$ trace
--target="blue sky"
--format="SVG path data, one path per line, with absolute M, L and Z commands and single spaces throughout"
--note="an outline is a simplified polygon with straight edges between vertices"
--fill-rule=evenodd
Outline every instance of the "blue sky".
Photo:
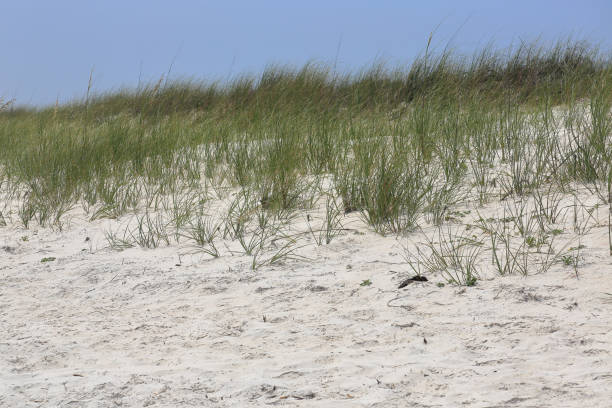
M 18 104 L 42 105 L 82 97 L 86 92 L 89 75 L 93 68 L 94 90 L 100 92 L 125 86 L 135 87 L 139 80 L 154 81 L 171 68 L 171 78 L 187 77 L 201 79 L 222 80 L 239 73 L 258 73 L 270 63 L 297 65 L 313 60 L 336 64 L 339 70 L 358 70 L 378 59 L 384 59 L 391 65 L 408 63 L 424 49 L 429 33 L 438 27 L 433 41 L 440 48 L 448 43 L 459 52 L 468 53 L 491 42 L 502 47 L 525 40 L 541 38 L 544 42 L 560 38 L 588 39 L 608 50 L 612 48 L 612 1 L 521 0 L 507 1 L 484 0 L 366 1 L 355 0 L 329 1 L 223 1 L 57 0 L 5 0 L 0 3 L 0 97 L 15 98 Z

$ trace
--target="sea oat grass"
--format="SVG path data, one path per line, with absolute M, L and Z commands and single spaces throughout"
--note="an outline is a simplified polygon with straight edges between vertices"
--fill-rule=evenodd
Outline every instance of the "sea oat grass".
M 136 224 L 108 234 L 109 245 L 119 248 L 135 245 L 152 248 L 173 243 L 192 245 L 213 256 L 220 256 L 219 241 L 231 240 L 228 253 L 250 256 L 253 269 L 293 257 L 304 233 L 318 244 L 330 244 L 342 229 L 343 217 L 355 212 L 378 234 L 406 234 L 430 224 L 441 229 L 457 221 L 453 215 L 459 205 L 485 206 L 500 198 L 512 224 L 512 232 L 489 224 L 480 226 L 485 236 L 438 244 L 438 251 L 464 253 L 474 260 L 491 250 L 499 274 L 526 273 L 525 261 L 550 244 L 560 221 L 572 218 L 575 234 L 584 235 L 597 225 L 589 208 L 610 203 L 612 179 L 612 68 L 609 58 L 587 43 L 566 41 L 547 46 L 535 43 L 499 51 L 487 47 L 469 58 L 456 56 L 450 49 L 438 54 L 430 47 L 409 66 L 391 68 L 380 62 L 355 73 L 342 73 L 316 62 L 300 67 L 269 66 L 259 76 L 243 75 L 225 82 L 169 81 L 165 78 L 137 88 L 98 93 L 90 85 L 83 100 L 41 109 L 19 107 L 0 101 L 0 220 L 3 225 L 16 221 L 27 227 L 66 228 L 72 212 L 82 207 L 90 220 L 135 216 Z M 461 274 L 448 277 L 449 281 L 468 285 L 478 274 L 472 263 L 457 258 L 452 267 Z M 325 212 L 320 228 L 308 220 L 305 231 L 290 231 L 289 225 L 300 211 Z M 598 200 L 588 207 L 578 201 L 585 188 Z

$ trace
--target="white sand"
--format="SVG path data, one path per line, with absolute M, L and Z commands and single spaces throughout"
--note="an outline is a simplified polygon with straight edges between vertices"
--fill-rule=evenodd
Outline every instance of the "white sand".
M 230 407 L 271 405 L 317 407 L 612 407 L 612 257 L 607 255 L 607 230 L 597 227 L 583 240 L 585 261 L 577 279 L 572 268 L 556 264 L 548 273 L 527 277 L 498 277 L 478 282 L 477 287 L 437 286 L 443 277 L 429 276 L 430 282 L 412 284 L 400 291 L 396 286 L 411 274 L 401 258 L 402 246 L 392 237 L 383 238 L 356 224 L 365 234 L 349 232 L 325 247 L 307 246 L 299 252 L 312 260 L 290 261 L 251 272 L 248 257 L 227 254 L 215 260 L 203 255 L 188 255 L 178 246 L 149 250 L 135 248 L 119 252 L 104 248 L 103 222 L 85 223 L 74 220 L 65 232 L 25 230 L 12 223 L 0 230 L 0 407 L 107 407 L 174 406 Z M 55 261 L 41 263 L 42 257 L 57 257 Z M 359 286 L 366 278 L 371 280 L 371 286 Z

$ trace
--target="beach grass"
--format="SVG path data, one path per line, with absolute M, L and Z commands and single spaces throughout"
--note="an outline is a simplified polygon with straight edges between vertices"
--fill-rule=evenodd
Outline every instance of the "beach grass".
M 152 248 L 185 242 L 213 258 L 238 253 L 251 257 L 253 269 L 295 257 L 307 236 L 317 245 L 328 245 L 345 230 L 345 219 L 355 212 L 373 232 L 401 237 L 417 234 L 428 225 L 436 229 L 435 237 L 427 236 L 421 250 L 407 255 L 415 270 L 442 271 L 450 283 L 473 285 L 479 277 L 478 259 L 486 257 L 498 275 L 540 273 L 562 259 L 575 261 L 552 232 L 567 218 L 576 238 L 601 222 L 587 213 L 594 206 L 608 206 L 607 228 L 612 256 L 612 64 L 608 56 L 583 41 L 561 41 L 548 47 L 535 43 L 498 51 L 489 46 L 470 57 L 429 51 L 408 66 L 391 68 L 379 63 L 356 73 L 339 73 L 324 65 L 311 63 L 299 68 L 271 66 L 258 76 L 243 75 L 225 83 L 161 80 L 138 88 L 96 94 L 89 88 L 84 99 L 37 110 L 0 101 L 0 227 L 11 223 L 59 229 L 69 226 L 70 212 L 81 209 L 91 221 L 100 219 L 127 220 L 123 229 L 107 232 L 109 246 L 118 250 L 133 246 Z M 503 213 L 499 218 L 457 222 L 456 211 L 469 205 L 479 209 L 496 202 Z M 324 205 L 321 220 L 308 217 L 305 231 L 295 231 L 294 220 Z M 584 204 L 584 194 L 594 197 L 595 203 Z M 236 246 L 221 245 L 227 240 Z

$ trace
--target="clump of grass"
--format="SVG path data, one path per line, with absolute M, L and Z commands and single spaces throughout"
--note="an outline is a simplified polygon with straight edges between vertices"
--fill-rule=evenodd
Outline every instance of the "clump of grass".
M 412 270 L 420 276 L 423 271 L 432 274 L 439 272 L 444 276 L 448 283 L 469 286 L 474 286 L 482 273 L 478 264 L 483 247 L 483 243 L 477 238 L 464 231 L 457 231 L 450 227 L 444 228 L 440 227 L 435 235 L 430 237 L 424 236 L 425 240 L 422 244 L 426 250 L 417 245 L 416 254 L 408 251 L 405 257 Z
M 220 221 L 215 222 L 211 216 L 198 216 L 194 219 L 190 220 L 187 235 L 188 238 L 192 239 L 201 251 L 216 258 L 220 256 L 220 252 L 214 240 L 219 237 L 222 223 Z
M 488 239 L 489 244 L 488 248 L 491 258 L 491 264 L 500 276 L 517 274 L 523 275 L 543 273 L 549 270 L 562 256 L 563 248 L 567 247 L 567 243 L 559 248 L 557 241 L 561 231 L 552 228 L 549 224 L 545 224 L 538 212 L 537 207 L 532 210 L 528 209 L 527 202 L 522 200 L 518 202 L 506 203 L 504 214 L 511 214 L 511 216 L 500 219 L 479 217 L 476 225 Z
M 105 237 L 108 243 L 109 247 L 114 250 L 120 251 L 126 249 L 131 248 L 135 246 L 133 239 L 129 236 L 129 230 L 124 228 L 122 236 L 119 236 L 119 232 L 110 230 L 105 231 Z
M 154 216 L 148 212 L 136 217 L 136 227 L 130 231 L 130 235 L 134 243 L 141 247 L 153 249 L 158 247 L 163 244 L 170 245 L 170 239 L 167 230 L 167 224 L 160 213 Z
M 318 230 L 313 230 L 311 223 L 311 216 L 307 214 L 307 220 L 309 231 L 318 246 L 324 245 L 329 245 L 335 237 L 337 237 L 344 229 L 342 222 L 342 211 L 336 199 L 329 193 L 326 198 L 325 211 L 325 217 L 322 224 Z

